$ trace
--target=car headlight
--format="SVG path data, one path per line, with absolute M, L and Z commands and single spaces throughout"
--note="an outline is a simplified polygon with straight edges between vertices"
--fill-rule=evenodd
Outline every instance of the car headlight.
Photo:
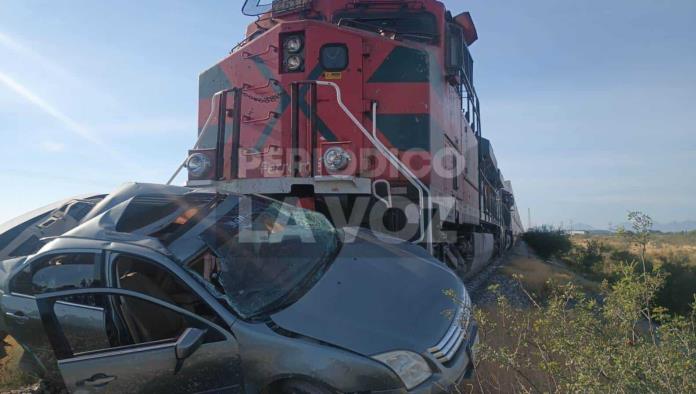
M 327 150 L 324 154 L 324 163 L 327 169 L 332 172 L 339 171 L 346 169 L 350 163 L 351 157 L 349 153 L 345 149 L 338 147 L 332 147 Z
M 302 49 L 303 45 L 303 41 L 301 37 L 299 36 L 293 36 L 288 38 L 287 38 L 284 45 L 286 50 L 291 53 L 297 53 Z
M 373 358 L 385 364 L 398 375 L 408 390 L 412 389 L 419 385 L 432 376 L 432 371 L 423 357 L 415 353 L 407 351 L 395 351 L 375 356 Z
M 298 71 L 302 67 L 303 61 L 301 57 L 297 55 L 292 55 L 287 58 L 286 63 L 286 68 L 290 71 Z
M 211 167 L 211 162 L 209 158 L 204 154 L 200 153 L 194 153 L 188 157 L 185 165 L 188 170 L 190 175 L 194 177 L 200 177 L 204 175 Z

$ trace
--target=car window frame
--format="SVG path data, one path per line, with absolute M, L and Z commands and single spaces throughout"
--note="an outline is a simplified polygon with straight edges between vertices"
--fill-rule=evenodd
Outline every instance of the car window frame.
M 102 281 L 106 281 L 105 269 L 106 267 L 106 259 L 105 250 L 96 248 L 67 248 L 63 249 L 53 249 L 44 253 L 37 254 L 29 258 L 25 262 L 14 268 L 6 281 L 6 286 L 7 294 L 27 298 L 36 299 L 38 295 L 27 294 L 13 291 L 13 285 L 15 280 L 18 275 L 27 268 L 44 260 L 45 259 L 61 255 L 72 254 L 93 254 L 98 256 L 98 260 L 95 264 L 99 265 L 98 272 L 100 272 Z M 56 292 L 43 293 L 46 294 L 55 294 Z
M 114 250 L 108 250 L 104 257 L 104 263 L 105 283 L 107 288 L 120 289 L 117 285 L 117 279 L 115 275 L 117 267 L 115 263 L 119 256 L 123 255 L 139 259 L 149 264 L 153 264 L 162 269 L 184 284 L 186 288 L 200 298 L 216 314 L 218 318 L 229 326 L 228 332 L 232 332 L 231 328 L 238 318 L 227 309 L 221 305 L 219 301 L 206 289 L 198 283 L 194 277 L 186 270 L 179 265 L 166 258 L 158 258 L 163 256 L 156 254 L 155 256 L 136 253 L 132 251 Z
M 113 356 L 127 353 L 144 351 L 156 347 L 175 347 L 178 338 L 167 339 L 111 348 L 102 349 L 74 354 L 68 340 L 63 331 L 62 327 L 56 317 L 54 309 L 55 303 L 60 301 L 59 298 L 81 295 L 96 295 L 132 297 L 149 302 L 194 320 L 201 324 L 213 329 L 228 341 L 236 342 L 234 335 L 228 330 L 208 320 L 175 305 L 166 302 L 157 298 L 145 295 L 137 292 L 115 288 L 91 288 L 87 289 L 71 290 L 37 295 L 35 298 L 44 326 L 45 333 L 54 352 L 57 361 L 61 363 Z

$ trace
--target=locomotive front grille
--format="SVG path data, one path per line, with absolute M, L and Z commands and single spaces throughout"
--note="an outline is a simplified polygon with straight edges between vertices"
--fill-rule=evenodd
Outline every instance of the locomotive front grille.
M 462 345 L 467 338 L 467 328 L 470 322 L 471 312 L 471 302 L 466 290 L 459 302 L 462 302 L 454 315 L 454 318 L 450 327 L 438 344 L 427 350 L 441 363 L 445 364 L 451 361 Z

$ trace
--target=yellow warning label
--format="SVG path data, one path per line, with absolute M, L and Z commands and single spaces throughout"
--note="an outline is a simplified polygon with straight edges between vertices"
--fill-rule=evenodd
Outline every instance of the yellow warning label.
M 340 72 L 325 72 L 324 74 L 324 78 L 327 80 L 341 80 L 342 78 L 342 73 Z

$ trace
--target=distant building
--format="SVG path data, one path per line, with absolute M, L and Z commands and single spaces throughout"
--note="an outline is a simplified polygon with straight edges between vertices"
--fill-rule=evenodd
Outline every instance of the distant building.
M 566 232 L 570 235 L 585 235 L 589 234 L 589 231 L 583 230 L 571 230 Z

